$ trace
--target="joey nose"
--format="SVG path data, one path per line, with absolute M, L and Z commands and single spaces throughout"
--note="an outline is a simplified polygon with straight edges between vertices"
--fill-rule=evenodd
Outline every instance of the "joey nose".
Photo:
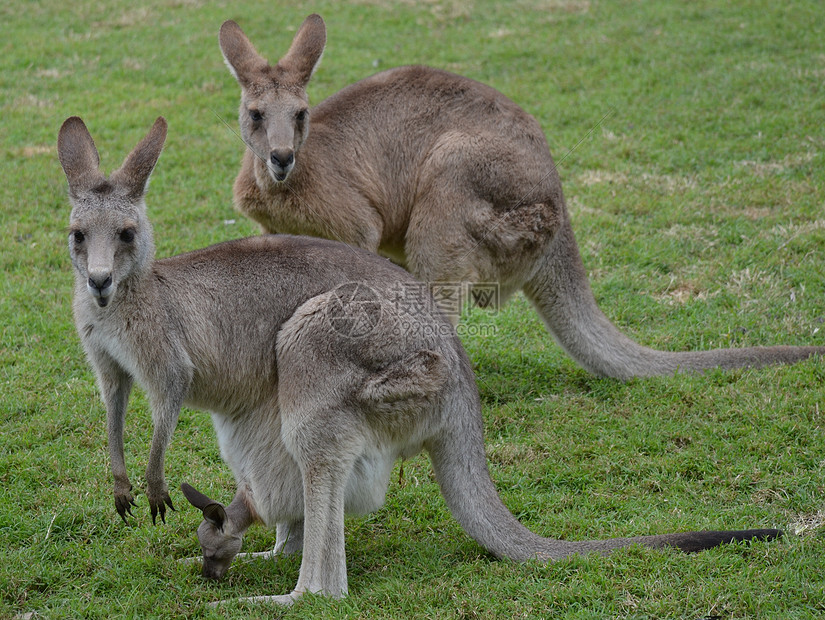
M 276 149 L 271 151 L 270 158 L 271 163 L 284 169 L 290 166 L 294 160 L 294 154 L 292 150 L 288 149 Z
M 213 565 L 207 560 L 204 564 L 202 570 L 202 576 L 204 579 L 217 581 L 222 579 L 228 567 L 224 567 L 219 565 Z

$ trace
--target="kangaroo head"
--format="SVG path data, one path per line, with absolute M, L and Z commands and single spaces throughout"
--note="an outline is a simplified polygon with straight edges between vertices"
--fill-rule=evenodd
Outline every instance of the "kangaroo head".
M 159 117 L 148 134 L 126 158 L 122 166 L 107 179 L 99 168 L 99 156 L 91 136 L 80 117 L 70 117 L 63 123 L 58 136 L 58 156 L 67 178 L 71 205 L 69 247 L 78 287 L 85 288 L 100 308 L 110 305 L 119 285 L 131 278 L 143 274 L 151 264 L 154 252 L 151 227 L 147 218 L 144 198 L 149 178 L 160 154 L 166 136 L 167 126 L 165 119 Z
M 201 545 L 203 554 L 203 563 L 202 574 L 205 579 L 221 579 L 228 569 L 233 559 L 241 549 L 242 539 L 242 533 L 236 530 L 231 520 L 227 516 L 225 507 L 197 490 L 187 483 L 182 483 L 181 488 L 184 495 L 191 504 L 203 512 L 204 521 L 200 525 L 197 532 L 198 540 Z
M 226 21 L 220 29 L 219 42 L 227 66 L 241 87 L 241 101 L 239 117 L 242 138 L 258 159 L 264 164 L 272 180 L 277 183 L 284 182 L 295 166 L 297 154 L 309 132 L 309 109 L 306 87 L 322 56 L 326 40 L 325 26 L 321 17 L 314 14 L 306 18 L 296 34 L 286 55 L 273 67 L 258 53 L 235 21 Z

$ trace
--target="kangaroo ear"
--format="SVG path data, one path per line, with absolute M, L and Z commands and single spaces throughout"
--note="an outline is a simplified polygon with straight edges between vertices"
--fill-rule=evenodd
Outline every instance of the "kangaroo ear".
M 199 491 L 187 483 L 181 483 L 181 490 L 188 501 L 195 507 L 202 510 L 208 505 L 218 503 Z
M 206 521 L 221 531 L 224 529 L 224 524 L 227 518 L 224 506 L 219 503 L 215 502 L 208 505 L 203 509 L 203 516 Z
M 105 180 L 99 169 L 99 155 L 92 138 L 84 122 L 76 115 L 65 120 L 59 131 L 57 144 L 59 160 L 67 178 L 70 192 L 75 196 L 80 191 L 88 189 Z
M 312 14 L 306 18 L 297 32 L 287 53 L 278 63 L 281 67 L 291 73 L 299 83 L 305 86 L 309 81 L 312 75 L 319 64 L 326 44 L 326 28 L 323 20 L 318 14 Z
M 156 164 L 162 150 L 167 134 L 167 123 L 163 117 L 158 117 L 148 133 L 126 158 L 122 166 L 110 175 L 110 181 L 126 188 L 129 196 L 134 199 L 142 198 L 145 193 L 149 178 Z
M 203 512 L 204 519 L 219 529 L 223 529 L 223 526 L 226 519 L 226 513 L 224 507 L 219 503 L 200 492 L 187 483 L 181 483 L 181 490 L 188 501 L 195 507 L 199 509 Z
M 257 51 L 236 22 L 229 20 L 222 24 L 219 34 L 219 44 L 226 64 L 233 76 L 243 87 L 247 87 L 255 75 L 268 68 L 268 62 Z

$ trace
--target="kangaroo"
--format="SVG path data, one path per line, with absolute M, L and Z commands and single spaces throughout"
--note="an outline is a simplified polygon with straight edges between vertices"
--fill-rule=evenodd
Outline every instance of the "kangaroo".
M 203 575 L 214 578 L 222 576 L 241 546 L 242 535 L 253 521 L 276 526 L 276 552 L 303 551 L 297 586 L 290 594 L 252 598 L 288 604 L 307 591 L 337 597 L 347 594 L 343 514 L 366 514 L 382 505 L 394 462 L 426 449 L 450 511 L 470 535 L 497 558 L 555 560 L 572 554 L 603 553 L 633 544 L 696 551 L 732 541 L 775 538 L 782 533 L 774 529 L 694 532 L 573 542 L 540 537 L 523 527 L 502 503 L 487 470 L 480 401 L 471 366 L 450 321 L 434 305 L 400 305 L 394 295 L 398 286 L 418 286 L 407 272 L 375 254 L 333 241 L 283 235 L 269 235 L 231 241 L 157 261 L 145 201 L 148 181 L 161 152 L 168 127 L 162 116 L 108 179 L 99 169 L 99 156 L 87 127 L 79 117 L 66 119 L 58 134 L 58 155 L 67 178 L 71 205 L 69 247 L 75 278 L 73 307 L 77 330 L 98 379 L 108 418 L 108 435 L 117 509 L 123 520 L 134 504 L 124 462 L 123 429 L 127 402 L 134 380 L 146 390 L 152 410 L 154 429 L 146 476 L 152 518 L 172 507 L 164 475 L 164 457 L 182 404 L 210 411 L 223 457 L 233 469 L 238 492 L 226 508 L 185 484 L 184 495 L 204 513 L 198 534 L 204 553 Z
M 432 287 L 438 299 L 449 283 L 498 283 L 501 302 L 521 288 L 540 314 L 550 334 L 577 363 L 593 374 L 622 379 L 712 368 L 757 367 L 775 363 L 791 363 L 825 351 L 825 347 L 760 347 L 689 352 L 664 352 L 641 346 L 620 332 L 597 306 L 577 247 L 558 174 L 542 130 L 534 118 L 493 88 L 465 77 L 418 65 L 389 69 L 348 86 L 310 109 L 305 88 L 319 63 L 327 40 L 323 18 L 311 14 L 298 30 L 286 55 L 270 67 L 233 20 L 224 22 L 218 40 L 227 66 L 241 87 L 240 134 L 247 147 L 233 189 L 236 208 L 269 232 L 303 234 L 336 240 L 386 255 Z

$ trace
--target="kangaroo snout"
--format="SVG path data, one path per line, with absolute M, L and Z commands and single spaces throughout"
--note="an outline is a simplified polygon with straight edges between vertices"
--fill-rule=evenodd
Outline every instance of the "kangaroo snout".
M 292 150 L 280 149 L 274 150 L 270 153 L 270 161 L 274 164 L 283 168 L 286 168 L 294 162 L 294 154 Z
M 104 307 L 108 304 L 110 295 L 112 294 L 113 282 L 112 277 L 110 272 L 102 273 L 90 273 L 87 283 L 87 287 L 89 291 L 96 300 L 100 307 Z
M 291 149 L 275 149 L 270 152 L 270 163 L 269 167 L 272 174 L 276 181 L 284 181 L 294 166 L 294 151 Z
M 215 563 L 205 558 L 202 570 L 202 576 L 204 579 L 216 581 L 221 580 L 229 568 L 229 564 L 224 565 Z

